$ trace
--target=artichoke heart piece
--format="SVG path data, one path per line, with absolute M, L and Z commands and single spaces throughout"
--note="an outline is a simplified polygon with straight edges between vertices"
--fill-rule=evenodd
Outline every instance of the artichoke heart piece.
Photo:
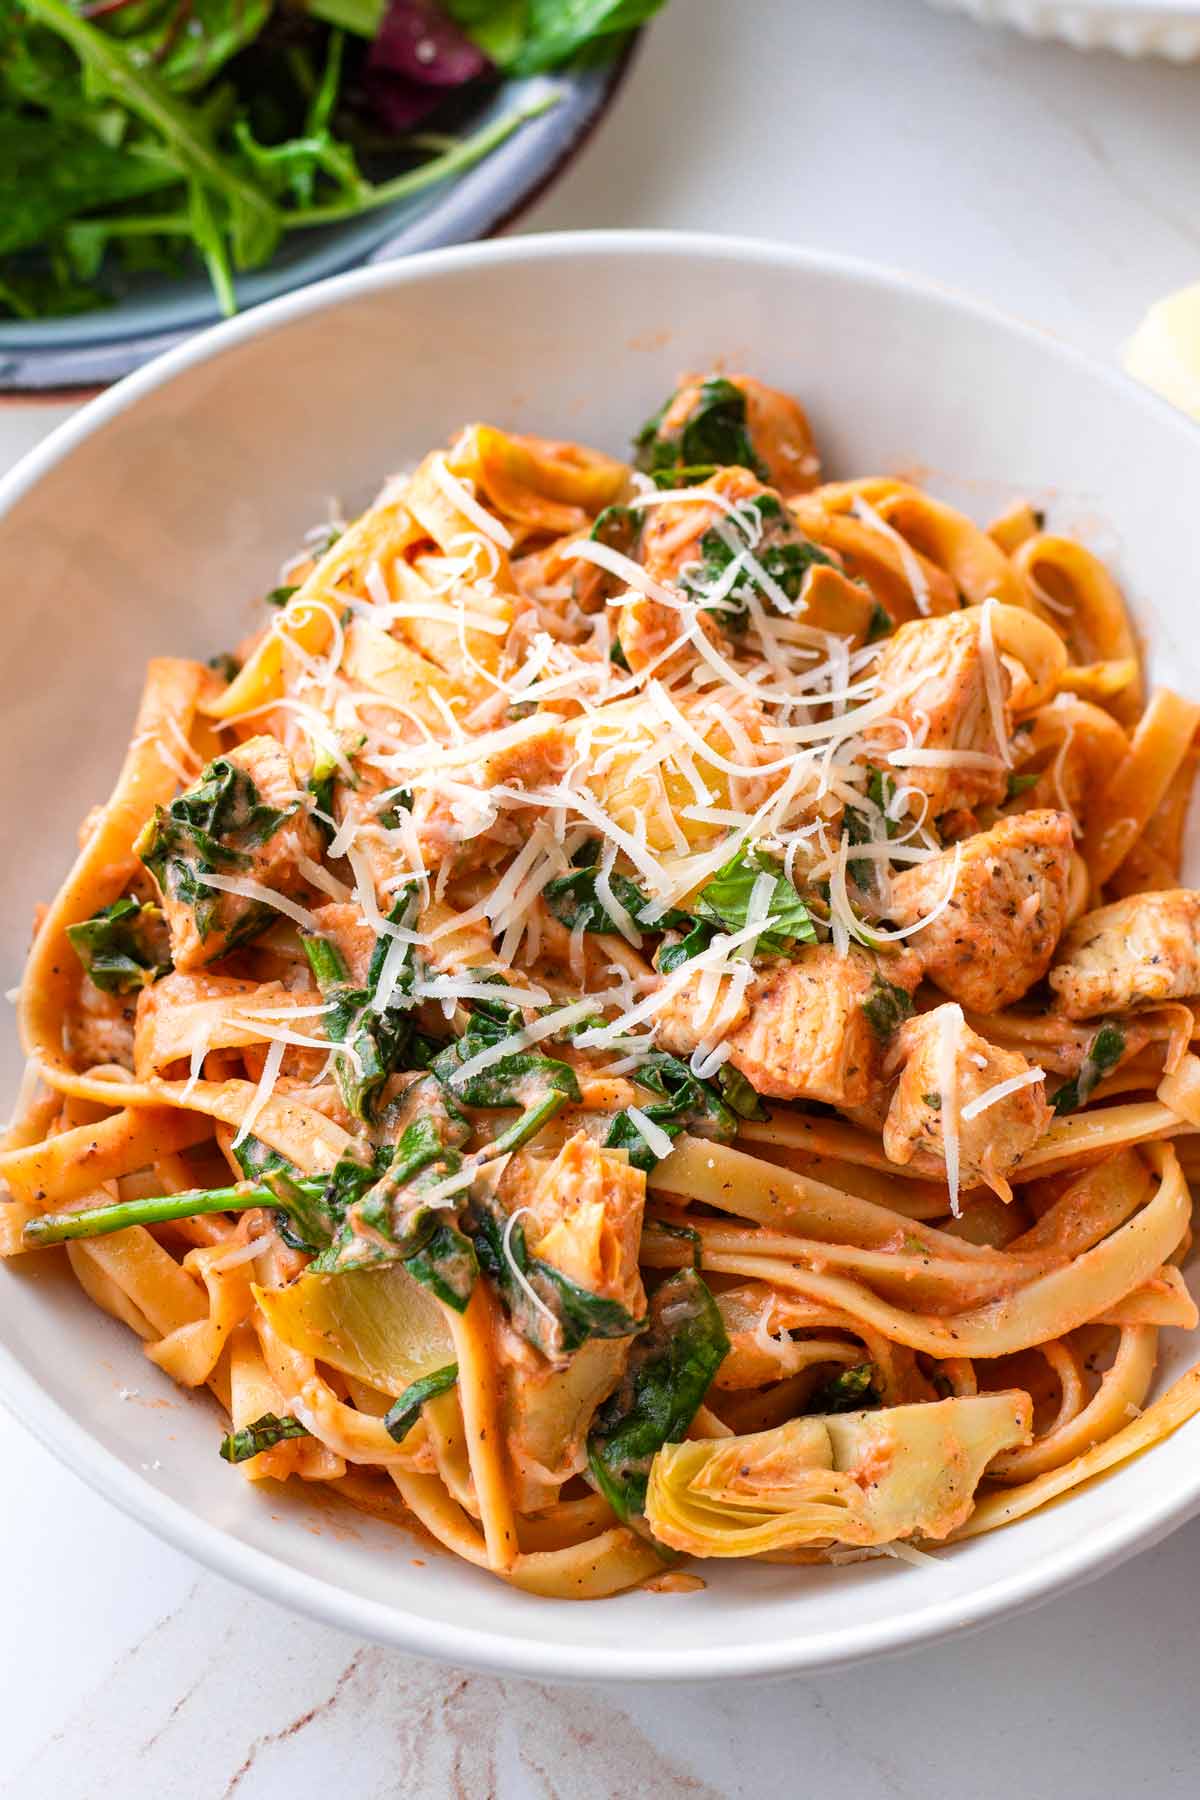
M 653 1459 L 645 1512 L 654 1536 L 668 1546 L 697 1556 L 735 1557 L 832 1542 L 856 1546 L 879 1545 L 911 1537 L 943 1539 L 969 1516 L 978 1482 L 991 1459 L 1001 1451 L 1029 1441 L 1032 1409 L 1027 1394 L 1015 1390 L 863 1412 L 797 1418 L 771 1430 L 749 1436 L 668 1444 Z
M 399 1262 L 380 1269 L 361 1269 L 332 1274 L 305 1273 L 278 1290 L 254 1287 L 254 1296 L 272 1329 L 293 1349 L 324 1362 L 387 1393 L 397 1395 L 419 1379 L 453 1360 L 453 1346 L 441 1306 Z

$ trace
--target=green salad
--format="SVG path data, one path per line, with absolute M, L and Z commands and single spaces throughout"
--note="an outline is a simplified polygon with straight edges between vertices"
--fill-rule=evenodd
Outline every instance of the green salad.
M 224 313 L 235 311 L 234 273 L 265 265 L 290 234 L 328 226 L 407 197 L 470 167 L 558 97 L 548 88 L 466 135 L 458 130 L 502 80 L 617 54 L 625 36 L 659 9 L 659 0 L 0 0 L 0 317 L 36 318 L 80 312 L 109 304 L 145 271 L 182 272 L 203 263 Z

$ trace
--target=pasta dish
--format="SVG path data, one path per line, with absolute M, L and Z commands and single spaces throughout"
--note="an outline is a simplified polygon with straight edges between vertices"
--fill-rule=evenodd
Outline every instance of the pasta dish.
M 1015 1520 L 1166 1436 L 1200 1407 L 1195 1371 L 1151 1401 L 1163 1331 L 1199 1322 L 1181 1271 L 1191 1240 L 1189 1177 L 1200 1169 L 1200 895 L 1178 884 L 1200 708 L 1163 687 L 1149 692 L 1119 587 L 1096 556 L 1021 503 L 985 529 L 907 480 L 826 480 L 799 404 L 746 376 L 690 375 L 635 439 L 633 460 L 475 423 L 386 485 L 362 516 L 310 533 L 234 655 L 153 660 L 116 790 L 84 819 L 75 866 L 39 918 L 17 1008 L 28 1070 L 1 1160 L 0 1254 L 63 1256 L 87 1297 L 139 1336 L 150 1360 L 187 1389 L 209 1388 L 228 1420 L 212 1437 L 234 1479 L 315 1482 L 531 1592 L 568 1599 L 699 1585 L 687 1557 L 834 1563 L 883 1553 L 907 1560 Z

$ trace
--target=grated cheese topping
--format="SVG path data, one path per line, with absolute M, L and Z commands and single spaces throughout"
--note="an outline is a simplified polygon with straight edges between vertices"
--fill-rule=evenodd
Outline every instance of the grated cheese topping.
M 961 1116 L 963 1120 L 971 1120 L 993 1107 L 1008 1096 L 1040 1081 L 1044 1081 L 1046 1077 L 1045 1070 L 1035 1065 L 1025 1072 L 996 1083 L 962 1107 Z

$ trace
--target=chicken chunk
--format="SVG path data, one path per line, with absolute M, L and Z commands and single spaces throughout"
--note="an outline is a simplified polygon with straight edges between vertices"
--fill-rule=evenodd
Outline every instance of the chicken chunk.
M 1008 1178 L 1045 1130 L 1053 1116 L 1041 1075 L 975 1111 L 972 1106 L 1000 1084 L 1034 1074 L 1031 1065 L 1021 1053 L 993 1046 L 966 1025 L 958 1006 L 949 1003 L 908 1020 L 900 1030 L 894 1053 L 902 1066 L 883 1130 L 883 1146 L 889 1160 L 939 1174 L 946 1170 L 946 1123 L 951 1116 L 957 1148 L 959 1190 L 985 1184 L 1006 1201 L 1012 1199 Z
M 894 764 L 898 781 L 915 792 L 909 810 L 920 812 L 923 795 L 929 820 L 950 811 L 999 802 L 1005 796 L 1007 771 L 1002 755 L 1011 731 L 1010 676 L 998 656 L 992 663 L 1003 714 L 1005 745 L 1000 745 L 989 702 L 984 654 L 980 641 L 982 609 L 972 608 L 938 618 L 915 620 L 903 625 L 886 643 L 876 667 L 879 696 L 893 697 L 888 715 L 864 733 L 872 757 L 915 750 L 918 765 Z M 919 766 L 924 752 L 956 752 L 965 759 L 945 766 Z
M 173 962 L 177 970 L 186 971 L 208 964 L 267 928 L 280 915 L 269 903 L 207 881 L 205 877 L 252 882 L 259 887 L 292 896 L 305 890 L 304 860 L 318 861 L 324 851 L 322 838 L 306 807 L 290 757 L 274 739 L 261 735 L 243 743 L 210 763 L 195 785 L 155 812 L 133 847 L 155 879 L 170 931 Z
M 924 974 L 953 999 L 975 1012 L 988 1013 L 1010 1006 L 1046 973 L 1065 922 L 1072 843 L 1071 821 L 1065 813 L 1047 810 L 1019 814 L 963 841 L 953 895 L 939 915 L 909 939 L 910 948 L 921 958 Z M 910 926 L 937 907 L 946 894 L 955 858 L 948 850 L 898 875 L 892 885 L 889 914 L 899 925 Z
M 492 865 L 525 842 L 531 824 L 528 810 L 501 802 L 492 793 L 497 788 L 533 790 L 556 786 L 571 763 L 574 743 L 562 721 L 551 716 L 531 719 L 528 733 L 479 760 L 451 771 L 452 779 L 417 790 L 413 810 L 417 839 L 427 870 L 450 863 L 458 874 Z
M 1141 1002 L 1157 1002 L 1200 995 L 1200 892 L 1188 889 L 1169 889 L 1133 895 L 1083 915 L 1068 932 L 1060 947 L 1060 957 L 1048 975 L 1059 1009 L 1072 1019 L 1085 1019 L 1110 1011 L 1120 1012 Z
M 772 962 L 756 973 L 735 1009 L 726 994 L 711 996 L 702 971 L 693 977 L 659 1015 L 659 1045 L 682 1055 L 689 1054 L 706 1036 L 722 1027 L 730 1062 L 761 1094 L 780 1099 L 808 1099 L 847 1108 L 867 1103 L 880 1083 L 883 1052 L 892 1027 L 904 1016 L 920 973 L 918 960 L 905 952 L 882 961 L 853 945 L 844 956 L 829 944 L 802 948 L 794 960 Z

